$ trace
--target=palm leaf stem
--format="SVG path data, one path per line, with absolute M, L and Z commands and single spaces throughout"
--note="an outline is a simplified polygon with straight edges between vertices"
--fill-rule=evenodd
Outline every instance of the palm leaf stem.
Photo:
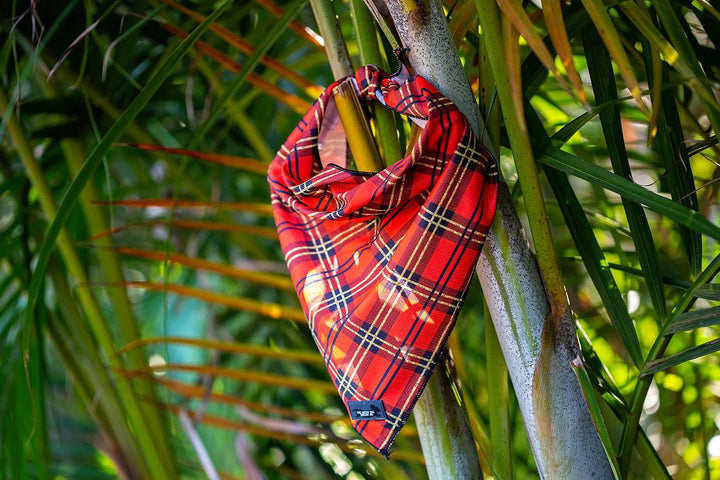
M 513 479 L 512 450 L 511 452 L 512 438 L 510 416 L 510 404 L 508 376 L 508 367 L 502 355 L 502 349 L 489 312 L 486 306 L 485 311 L 485 326 L 488 385 L 488 395 L 490 418 L 490 429 L 492 450 L 491 454 L 493 474 L 497 479 Z
M 491 439 L 490 443 L 492 451 L 487 453 L 491 454 L 493 475 L 500 479 L 513 479 L 512 434 L 510 411 L 510 395 L 508 366 L 504 358 L 500 342 L 487 303 L 487 299 L 483 296 L 485 324 L 485 339 L 488 379 L 489 423 Z M 501 111 L 496 101 L 496 91 L 494 87 L 494 78 L 489 60 L 485 50 L 484 37 L 480 37 L 478 47 L 481 57 L 481 61 L 479 77 L 480 103 L 486 122 L 488 136 L 491 140 L 491 145 L 500 145 Z
M 337 19 L 335 10 L 330 0 L 310 0 L 310 4 L 321 35 L 325 42 L 325 49 L 334 79 L 340 79 L 344 77 L 352 75 L 354 71 L 351 59 Z
M 61 359 L 64 367 L 72 376 L 78 395 L 92 417 L 100 428 L 103 436 L 120 454 L 115 459 L 118 467 L 134 478 L 140 478 L 140 471 L 142 454 L 125 419 L 125 411 L 113 381 L 109 377 L 105 368 L 96 368 L 102 364 L 90 331 L 82 328 L 82 315 L 76 307 L 65 275 L 57 264 L 51 263 L 48 270 L 54 288 L 59 301 L 61 315 L 52 315 L 46 324 L 47 332 Z M 73 335 L 69 333 L 67 324 L 73 328 Z
M 503 56 L 503 38 L 500 25 L 489 21 L 489 11 L 497 11 L 497 6 L 491 0 L 475 0 L 478 10 L 484 13 L 480 17 L 490 62 L 495 76 L 499 100 L 504 107 L 502 111 L 512 150 L 529 222 L 539 267 L 551 307 L 551 315 L 558 320 L 564 316 L 569 308 L 563 279 L 559 266 L 538 174 L 537 165 L 534 159 L 525 120 L 520 114 L 523 110 L 511 107 L 522 103 L 522 98 L 517 96 L 517 92 L 513 92 Z
M 380 53 L 377 27 L 363 0 L 351 0 L 350 5 L 353 18 L 354 29 L 356 33 L 361 64 L 365 65 L 370 64 L 375 65 L 382 69 L 387 71 L 387 62 Z M 375 124 L 375 134 L 385 165 L 391 164 L 402 157 L 402 150 L 397 133 L 397 126 L 394 113 L 389 109 L 374 105 L 372 118 Z

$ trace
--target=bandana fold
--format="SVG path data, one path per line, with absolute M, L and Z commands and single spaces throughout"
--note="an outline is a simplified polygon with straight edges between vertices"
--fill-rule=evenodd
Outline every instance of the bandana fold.
M 498 176 L 495 160 L 474 135 L 464 115 L 428 81 L 416 75 L 400 83 L 375 67 L 365 66 L 354 75 L 361 103 L 375 100 L 425 126 L 415 147 L 403 158 L 378 173 L 348 170 L 346 146 L 331 92 L 339 81 L 327 88 L 291 134 L 273 160 L 268 173 L 276 225 L 289 270 L 314 339 L 358 433 L 385 456 L 408 417 L 431 374 L 464 301 L 471 276 L 495 212 Z

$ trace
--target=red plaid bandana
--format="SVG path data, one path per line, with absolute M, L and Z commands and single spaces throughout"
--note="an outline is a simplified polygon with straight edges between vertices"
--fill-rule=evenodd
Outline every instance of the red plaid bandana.
M 412 152 L 378 174 L 346 170 L 346 142 L 331 93 L 337 82 L 327 88 L 278 152 L 268 171 L 275 221 L 290 273 L 314 338 L 334 382 L 360 435 L 384 455 L 406 420 L 430 376 L 463 303 L 472 273 L 495 212 L 498 176 L 495 161 L 473 133 L 464 115 L 425 79 L 415 76 L 401 84 L 373 67 L 362 67 L 354 76 L 361 101 L 379 100 L 393 110 L 426 124 Z

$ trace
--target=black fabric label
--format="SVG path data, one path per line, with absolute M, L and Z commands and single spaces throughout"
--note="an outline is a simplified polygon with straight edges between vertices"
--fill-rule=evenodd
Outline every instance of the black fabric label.
M 382 401 L 378 400 L 370 400 L 368 401 L 348 401 L 347 404 L 352 420 L 382 420 L 387 419 Z

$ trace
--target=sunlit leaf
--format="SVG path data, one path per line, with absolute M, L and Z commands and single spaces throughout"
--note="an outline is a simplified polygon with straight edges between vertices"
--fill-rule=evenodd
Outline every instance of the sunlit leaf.
M 615 27 L 607 11 L 607 8 L 601 0 L 582 0 L 582 2 L 593 21 L 595 27 L 602 38 L 610 54 L 617 66 L 621 75 L 637 104 L 644 112 L 649 113 L 642 100 L 641 95 L 641 90 L 637 79 L 621 41 L 621 36 Z
M 572 85 L 579 98 L 583 103 L 587 103 L 587 100 L 580 76 L 575 66 L 571 47 L 566 28 L 560 0 L 543 0 L 542 4 L 543 8 L 543 13 L 549 34 L 555 47 L 557 53 Z
M 549 72 L 559 78 L 560 73 L 555 66 L 553 57 L 548 50 L 539 34 L 537 32 L 529 17 L 525 11 L 521 2 L 509 0 L 498 0 L 497 3 L 501 9 L 506 19 L 510 21 L 515 29 L 527 42 L 530 47 Z
M 506 17 L 502 17 L 501 20 L 505 63 L 511 90 L 513 95 L 514 102 L 510 107 L 514 108 L 518 119 L 524 118 L 521 69 L 519 39 L 519 33 L 512 22 Z

